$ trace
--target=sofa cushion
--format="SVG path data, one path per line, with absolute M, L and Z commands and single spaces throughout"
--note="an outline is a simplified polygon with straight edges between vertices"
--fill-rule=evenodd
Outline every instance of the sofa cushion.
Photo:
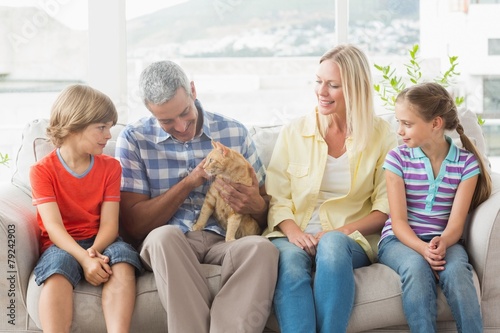
M 281 124 L 276 126 L 262 127 L 254 126 L 249 129 L 250 134 L 258 152 L 260 158 L 264 166 L 267 167 L 268 165 L 273 151 L 274 145 L 281 129 Z
M 55 147 L 49 139 L 45 138 L 36 138 L 34 141 L 34 145 L 33 143 L 35 161 L 37 161 L 41 160 L 44 156 L 48 155 L 51 151 L 55 149 Z
M 29 169 L 35 162 L 34 143 L 37 138 L 46 138 L 46 133 L 45 131 L 48 124 L 48 119 L 36 119 L 27 124 L 23 130 L 21 146 L 18 151 L 15 163 L 15 170 L 12 179 L 12 183 L 27 194 L 31 196 L 31 188 L 29 180 Z
M 349 321 L 348 332 L 358 332 L 391 326 L 401 326 L 407 329 L 405 316 L 403 312 L 401 295 L 402 295 L 400 278 L 397 273 L 387 266 L 377 263 L 369 266 L 355 269 L 354 274 L 356 286 L 356 291 L 354 307 Z M 438 322 L 445 322 L 449 321 L 453 322 L 453 318 L 445 297 L 443 293 L 439 289 L 437 302 L 438 308 Z M 276 318 L 272 315 L 266 326 L 279 332 L 279 327 L 277 323 Z M 475 271 L 473 277 L 476 289 L 478 292 L 478 299 L 480 299 L 479 282 Z
M 136 302 L 132 319 L 132 323 L 131 332 L 166 332 L 166 319 L 167 315 L 159 299 L 153 272 L 145 272 L 137 278 L 136 287 Z M 91 285 L 83 279 L 76 287 L 73 294 L 74 298 L 74 318 L 73 323 L 84 323 L 80 329 L 77 327 L 72 327 L 72 331 L 77 332 L 81 331 L 86 332 L 106 332 L 104 317 L 102 310 L 102 286 L 96 287 Z M 27 296 L 27 301 L 28 313 L 38 328 L 41 328 L 39 314 L 38 303 L 42 286 L 38 286 L 34 279 L 34 274 L 31 274 L 28 287 Z M 221 266 L 204 264 L 203 263 L 202 268 L 205 274 L 211 294 L 215 295 L 220 288 Z

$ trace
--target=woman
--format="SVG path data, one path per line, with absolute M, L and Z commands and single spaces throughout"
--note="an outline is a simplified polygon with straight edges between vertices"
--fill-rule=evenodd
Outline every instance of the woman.
M 274 301 L 275 312 L 282 332 L 345 332 L 354 303 L 355 289 L 353 269 L 368 265 L 374 261 L 377 242 L 389 210 L 382 166 L 386 155 L 396 144 L 396 135 L 392 132 L 389 124 L 374 115 L 371 75 L 368 62 L 363 52 L 353 45 L 340 45 L 327 52 L 321 59 L 316 75 L 316 92 L 318 104 L 315 111 L 292 122 L 283 128 L 277 141 L 267 172 L 266 188 L 271 197 L 268 219 L 268 230 L 264 233 L 280 251 L 279 272 Z

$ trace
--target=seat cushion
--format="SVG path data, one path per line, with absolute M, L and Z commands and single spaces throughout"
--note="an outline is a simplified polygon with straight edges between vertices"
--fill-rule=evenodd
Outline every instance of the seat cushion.
M 391 268 L 377 263 L 370 266 L 361 268 L 355 270 L 356 295 L 354 307 L 349 324 L 348 332 L 357 332 L 386 327 L 399 326 L 406 327 L 406 322 L 402 308 L 401 292 L 401 283 L 398 275 Z M 153 273 L 145 272 L 137 280 L 137 295 L 135 308 L 132 320 L 131 332 L 166 332 L 166 314 L 159 299 Z M 78 325 L 82 332 L 105 332 L 105 324 L 101 304 L 102 287 L 95 287 L 82 280 L 74 291 L 74 325 Z M 38 310 L 38 302 L 41 288 L 35 284 L 33 273 L 29 282 L 27 299 L 29 315 L 39 328 L 41 328 Z M 439 290 L 438 301 L 438 321 L 443 325 L 454 327 L 451 311 L 442 292 Z M 203 265 L 211 293 L 215 295 L 220 288 L 220 279 L 221 267 L 214 265 Z M 266 324 L 268 331 L 279 332 L 279 326 L 273 313 Z M 476 274 L 474 271 L 474 283 L 479 296 L 479 282 Z
M 136 289 L 136 303 L 132 319 L 131 332 L 167 332 L 167 315 L 163 308 L 159 298 L 154 277 L 152 272 L 145 272 L 137 278 Z M 74 290 L 74 312 L 73 325 L 77 325 L 80 332 L 104 332 L 106 331 L 104 318 L 101 303 L 102 286 L 96 287 L 91 285 L 85 281 L 81 281 Z M 31 275 L 28 287 L 27 297 L 28 313 L 38 328 L 41 328 L 38 307 L 38 302 L 42 286 L 38 286 L 34 279 L 34 274 Z M 221 267 L 214 265 L 205 265 L 204 263 L 203 267 L 212 295 L 215 295 L 220 288 L 220 277 Z
M 357 332 L 391 326 L 406 325 L 406 321 L 402 307 L 402 297 L 401 284 L 399 275 L 390 268 L 381 264 L 377 263 L 372 265 L 355 270 L 356 294 L 355 303 L 349 324 L 348 332 Z M 442 322 L 453 321 L 452 314 L 445 297 L 439 288 L 437 301 L 438 309 L 438 322 Z M 474 271 L 473 278 L 479 300 L 480 300 L 479 285 L 479 281 Z

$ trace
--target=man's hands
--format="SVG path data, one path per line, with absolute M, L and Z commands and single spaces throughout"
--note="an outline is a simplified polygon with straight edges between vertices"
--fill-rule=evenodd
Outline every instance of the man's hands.
M 84 272 L 85 278 L 91 285 L 97 286 L 108 281 L 110 276 L 112 273 L 111 267 L 109 265 L 109 258 L 103 255 L 96 250 L 92 248 L 87 249 L 88 255 L 81 264 Z
M 203 167 L 207 159 L 203 159 L 185 178 L 185 179 L 190 185 L 191 189 L 193 189 L 200 186 L 206 182 L 211 177 L 204 171 Z
M 254 172 L 252 172 L 252 182 L 251 186 L 235 183 L 225 179 L 217 178 L 214 183 L 221 196 L 231 207 L 236 213 L 243 214 L 249 214 L 254 215 L 264 213 L 267 209 L 267 205 L 260 193 L 258 182 Z

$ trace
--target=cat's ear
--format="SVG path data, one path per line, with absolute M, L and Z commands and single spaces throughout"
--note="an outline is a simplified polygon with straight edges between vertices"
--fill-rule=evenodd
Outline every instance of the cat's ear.
M 219 143 L 219 148 L 222 150 L 222 154 L 225 158 L 228 154 L 229 150 L 230 149 L 225 146 Z
M 229 148 L 223 145 L 222 143 L 213 141 L 214 148 L 220 151 L 222 155 L 222 156 L 226 157 L 227 156 L 229 152 Z
M 224 157 L 226 154 L 226 150 L 225 146 L 221 144 L 222 143 L 216 141 L 212 141 L 212 145 L 214 149 L 220 151 L 220 152 Z
M 215 150 L 221 150 L 222 152 L 223 148 L 221 146 L 220 142 L 216 141 L 212 141 L 212 145 Z

